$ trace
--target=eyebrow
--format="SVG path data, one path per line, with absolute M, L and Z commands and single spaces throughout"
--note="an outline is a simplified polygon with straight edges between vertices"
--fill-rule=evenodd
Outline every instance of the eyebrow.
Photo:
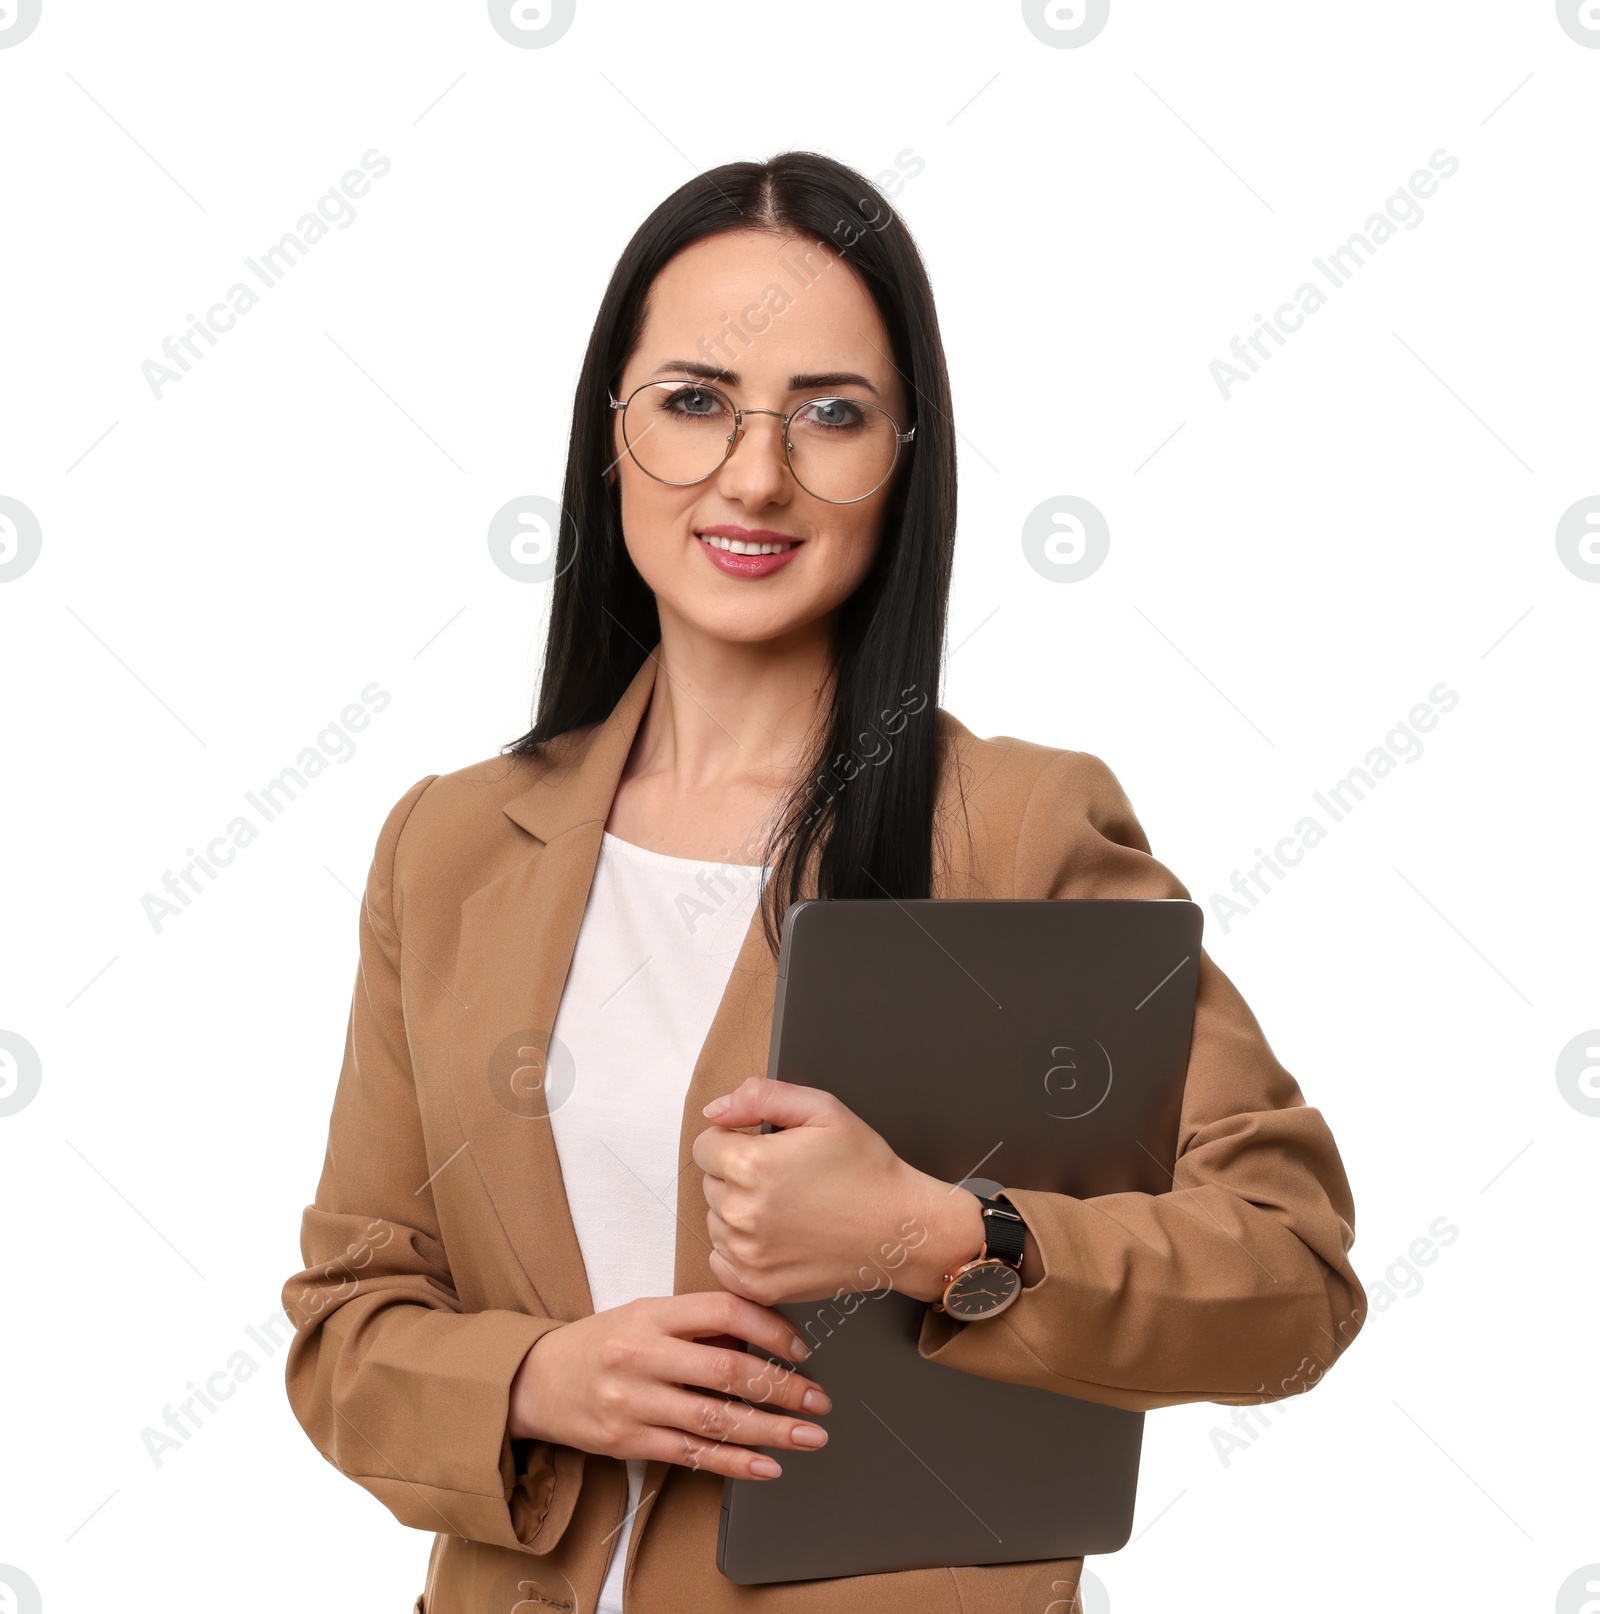
M 878 397 L 878 388 L 865 377 L 855 372 L 832 371 L 790 375 L 788 388 L 792 391 L 848 385 L 859 385 Z M 699 361 L 671 360 L 658 367 L 654 375 L 660 377 L 664 372 L 676 371 L 710 382 L 736 387 L 741 384 L 737 372 Z

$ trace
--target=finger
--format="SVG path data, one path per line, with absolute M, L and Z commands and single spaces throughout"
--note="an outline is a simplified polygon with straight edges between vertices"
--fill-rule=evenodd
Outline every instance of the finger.
M 773 1288 L 774 1273 L 768 1272 L 766 1285 L 762 1284 L 756 1261 L 751 1254 L 752 1242 L 747 1236 L 739 1234 L 713 1210 L 708 1210 L 706 1220 L 709 1248 L 708 1265 L 713 1277 L 730 1293 L 761 1306 L 763 1292 L 770 1298 L 782 1292 Z
M 728 1292 L 757 1304 L 761 1303 L 757 1296 L 762 1292 L 759 1283 L 750 1280 L 728 1252 L 726 1226 L 708 1215 L 708 1228 L 712 1246 L 708 1259 L 708 1266 L 714 1276 Z
M 788 1360 L 803 1361 L 811 1348 L 783 1316 L 769 1308 L 720 1289 L 665 1297 L 651 1302 L 653 1323 L 661 1333 L 682 1339 L 693 1340 L 716 1334 L 730 1334 Z
M 743 1342 L 732 1335 L 726 1334 L 716 1334 L 700 1337 L 697 1342 L 701 1344 L 713 1347 L 724 1347 L 736 1350 L 743 1350 Z
M 751 1298 L 746 1285 L 739 1280 L 730 1285 L 728 1279 L 730 1274 L 737 1276 L 737 1266 L 732 1257 L 735 1236 L 734 1231 L 717 1209 L 711 1206 L 708 1193 L 708 1209 L 705 1217 L 709 1247 L 708 1260 L 714 1261 L 720 1257 L 722 1268 L 712 1267 L 713 1275 L 722 1286 L 737 1295 Z
M 706 1177 L 725 1179 L 728 1175 L 730 1155 L 744 1144 L 750 1134 L 729 1130 L 711 1125 L 696 1136 L 691 1146 L 691 1158 Z
M 732 1478 L 771 1479 L 782 1473 L 781 1465 L 769 1456 L 738 1444 L 718 1442 L 701 1438 L 677 1428 L 660 1428 L 648 1432 L 640 1440 L 637 1455 Z
M 745 1447 L 776 1447 L 799 1451 L 817 1449 L 827 1441 L 827 1432 L 818 1424 L 753 1407 L 740 1402 L 696 1394 L 687 1390 L 672 1391 L 663 1402 L 663 1413 L 652 1411 L 651 1417 L 701 1440 Z
M 707 1171 L 702 1173 L 702 1190 L 704 1199 L 711 1211 L 721 1216 L 729 1191 L 729 1185 L 721 1175 Z
M 711 1204 L 708 1195 L 708 1207 L 706 1215 L 706 1223 L 708 1235 L 713 1252 L 721 1252 L 725 1254 L 731 1247 L 735 1234 L 734 1230 L 715 1206 Z
M 782 1127 L 820 1124 L 835 1119 L 842 1106 L 833 1096 L 819 1089 L 772 1079 L 749 1077 L 731 1093 L 707 1103 L 702 1113 L 722 1128 L 739 1128 L 767 1121 Z
M 799 1414 L 821 1416 L 831 1409 L 831 1401 L 821 1384 L 785 1364 L 734 1346 L 664 1340 L 662 1354 L 651 1363 L 652 1376 L 675 1385 L 688 1385 Z

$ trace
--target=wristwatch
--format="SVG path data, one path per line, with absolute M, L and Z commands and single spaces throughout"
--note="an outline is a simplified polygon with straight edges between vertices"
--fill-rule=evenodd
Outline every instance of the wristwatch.
M 1026 1229 L 1022 1217 L 997 1188 L 989 1195 L 978 1193 L 985 1226 L 985 1245 L 977 1256 L 942 1276 L 945 1284 L 941 1300 L 932 1308 L 965 1323 L 998 1315 L 1016 1299 L 1022 1288 L 1020 1272 L 1025 1248 Z

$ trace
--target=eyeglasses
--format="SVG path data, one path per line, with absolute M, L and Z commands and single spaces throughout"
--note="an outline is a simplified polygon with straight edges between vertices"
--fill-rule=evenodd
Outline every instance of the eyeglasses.
M 774 410 L 740 409 L 719 388 L 701 383 L 659 381 L 643 383 L 621 402 L 611 395 L 609 407 L 622 412 L 622 433 L 628 454 L 643 473 L 670 486 L 688 486 L 710 479 L 742 440 L 745 416 L 768 415 L 780 420 L 787 465 L 797 484 L 818 499 L 839 505 L 860 502 L 878 490 L 893 472 L 903 445 L 911 444 L 916 427 L 902 432 L 894 418 L 878 406 L 848 397 L 821 397 L 808 400 L 786 415 Z

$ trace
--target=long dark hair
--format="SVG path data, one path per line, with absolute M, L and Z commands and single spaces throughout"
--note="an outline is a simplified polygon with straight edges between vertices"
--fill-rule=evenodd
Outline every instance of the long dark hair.
M 614 457 L 609 398 L 639 338 L 648 291 L 660 270 L 681 250 L 708 236 L 739 229 L 769 230 L 825 242 L 860 274 L 884 322 L 913 410 L 914 446 L 896 474 L 874 565 L 837 614 L 830 701 L 813 738 L 808 768 L 783 804 L 761 861 L 773 866 L 763 902 L 763 929 L 774 950 L 787 907 L 804 896 L 916 898 L 932 895 L 935 810 L 941 759 L 937 704 L 956 522 L 955 449 L 947 371 L 929 281 L 909 232 L 884 196 L 861 174 L 827 157 L 804 151 L 718 167 L 689 181 L 652 211 L 623 251 L 605 293 L 586 352 L 575 397 L 543 673 L 532 729 L 504 751 L 531 758 L 552 738 L 605 719 L 660 637 L 655 600 L 624 547 L 617 487 L 604 476 Z

